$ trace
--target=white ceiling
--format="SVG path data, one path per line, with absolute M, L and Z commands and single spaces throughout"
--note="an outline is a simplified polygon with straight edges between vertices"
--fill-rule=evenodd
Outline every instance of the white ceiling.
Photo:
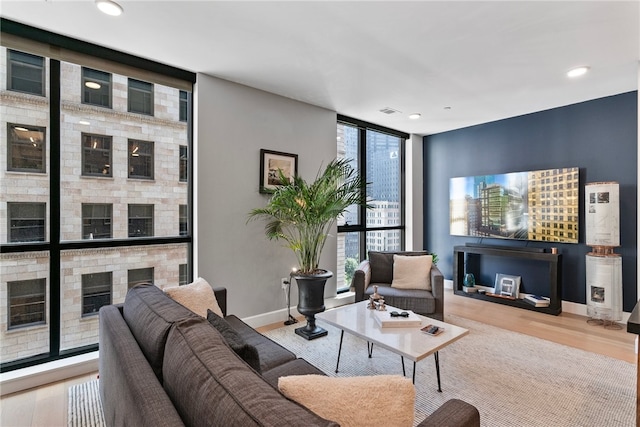
M 118 18 L 99 13 L 92 0 L 1 0 L 0 15 L 13 20 L 192 71 L 204 73 L 337 111 L 338 113 L 414 134 L 430 134 L 626 92 L 637 90 L 640 53 L 639 33 L 640 11 L 639 2 L 595 1 L 493 1 L 373 1 L 304 1 L 186 1 L 118 0 L 125 12 Z M 589 65 L 592 71 L 580 79 L 568 79 L 564 72 L 577 65 Z M 401 112 L 389 116 L 378 111 L 388 106 Z M 408 113 L 421 112 L 421 120 L 409 120 Z

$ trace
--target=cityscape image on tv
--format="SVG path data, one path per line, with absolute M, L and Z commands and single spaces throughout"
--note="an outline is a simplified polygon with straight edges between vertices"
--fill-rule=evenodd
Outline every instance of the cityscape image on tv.
M 579 235 L 579 168 L 564 168 L 490 175 L 450 178 L 450 235 L 572 243 L 578 243 Z

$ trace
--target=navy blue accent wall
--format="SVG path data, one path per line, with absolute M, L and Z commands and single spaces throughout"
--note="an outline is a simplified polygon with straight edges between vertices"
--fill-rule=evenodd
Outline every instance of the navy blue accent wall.
M 424 137 L 424 248 L 439 254 L 439 266 L 446 278 L 452 279 L 453 246 L 468 243 L 549 248 L 556 247 L 563 256 L 563 300 L 586 304 L 585 277 L 585 256 L 591 249 L 584 244 L 584 183 L 616 180 L 620 184 L 621 246 L 615 251 L 623 256 L 623 311 L 631 312 L 637 301 L 637 185 L 638 95 L 636 91 L 608 97 Z M 482 175 L 555 168 L 580 167 L 580 244 L 552 244 L 544 242 L 450 236 L 449 231 L 449 179 L 453 177 Z

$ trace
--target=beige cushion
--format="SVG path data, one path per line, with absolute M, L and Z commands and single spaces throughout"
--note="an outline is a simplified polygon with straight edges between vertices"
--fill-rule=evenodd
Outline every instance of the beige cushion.
M 416 289 L 431 290 L 430 273 L 432 265 L 432 255 L 414 256 L 410 256 L 394 255 L 392 287 L 400 289 Z
M 284 395 L 308 408 L 321 417 L 337 422 L 343 427 L 412 427 L 414 418 L 415 389 L 410 379 L 400 376 L 390 375 L 351 377 L 330 377 L 319 375 L 280 376 L 277 386 Z
M 224 317 L 221 308 L 219 306 L 212 288 L 208 282 L 200 277 L 190 284 L 176 287 L 167 288 L 163 291 L 171 298 L 200 316 L 206 318 L 207 316 L 207 309 L 209 309 L 221 317 Z

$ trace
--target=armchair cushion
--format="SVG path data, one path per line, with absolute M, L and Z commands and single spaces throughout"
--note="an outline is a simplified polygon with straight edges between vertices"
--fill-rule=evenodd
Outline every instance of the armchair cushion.
M 430 273 L 433 259 L 431 255 L 413 256 L 405 256 L 396 254 L 393 258 L 393 276 L 391 286 L 398 289 L 418 289 L 431 290 Z

